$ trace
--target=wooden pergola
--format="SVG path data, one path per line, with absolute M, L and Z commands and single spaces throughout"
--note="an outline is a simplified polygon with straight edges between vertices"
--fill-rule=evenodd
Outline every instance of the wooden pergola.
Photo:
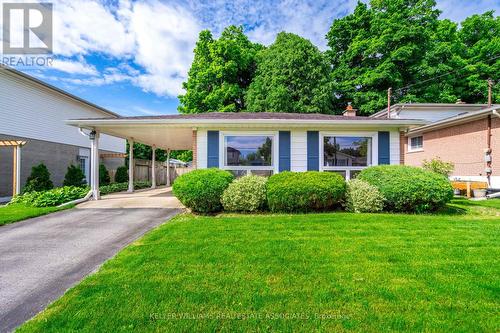
M 12 190 L 13 196 L 19 194 L 20 194 L 20 188 L 21 182 L 20 178 L 21 174 L 21 149 L 26 143 L 26 141 L 16 140 L 0 140 L 0 147 L 13 147 L 13 161 L 12 184 Z

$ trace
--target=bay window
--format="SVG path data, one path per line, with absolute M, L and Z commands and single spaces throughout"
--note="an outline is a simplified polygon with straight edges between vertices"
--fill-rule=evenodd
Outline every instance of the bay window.
M 223 137 L 223 168 L 232 172 L 238 177 L 248 174 L 254 174 L 266 176 L 272 175 L 275 167 L 274 155 L 275 147 L 275 136 L 272 134 L 225 134 Z
M 355 178 L 361 170 L 373 164 L 373 147 L 374 135 L 368 135 L 364 136 L 358 135 L 333 134 L 331 135 L 323 135 L 322 144 L 322 170 L 329 172 L 337 172 L 347 179 Z

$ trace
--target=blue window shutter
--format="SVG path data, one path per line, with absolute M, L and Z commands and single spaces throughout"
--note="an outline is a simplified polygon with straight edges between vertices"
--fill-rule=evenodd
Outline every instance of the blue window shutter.
M 219 166 L 219 131 L 208 131 L 207 134 L 207 167 L 209 168 L 214 167 L 218 168 Z
M 290 131 L 279 131 L 279 170 L 280 172 L 285 171 L 290 171 L 291 167 L 291 159 L 290 161 L 291 153 L 291 136 Z
M 390 133 L 386 131 L 381 131 L 379 132 L 378 133 L 378 163 L 379 165 L 390 164 Z
M 318 171 L 319 169 L 319 132 L 317 131 L 308 131 L 307 134 L 307 170 L 311 171 L 314 170 Z

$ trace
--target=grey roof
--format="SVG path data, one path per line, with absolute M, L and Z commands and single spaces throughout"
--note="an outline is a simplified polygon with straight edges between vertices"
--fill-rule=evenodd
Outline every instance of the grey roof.
M 143 119 L 160 120 L 162 119 L 169 120 L 179 119 L 192 120 L 200 119 L 198 120 L 318 120 L 331 121 L 354 120 L 352 121 L 360 120 L 377 122 L 378 121 L 387 121 L 388 119 L 380 119 L 362 116 L 347 116 L 312 113 L 288 113 L 266 112 L 208 112 L 210 113 L 165 115 L 145 116 L 139 116 L 119 117 L 119 119 L 128 120 L 139 120 Z M 81 120 L 90 120 L 107 119 L 105 118 L 90 118 Z M 401 119 L 389 119 L 396 121 Z

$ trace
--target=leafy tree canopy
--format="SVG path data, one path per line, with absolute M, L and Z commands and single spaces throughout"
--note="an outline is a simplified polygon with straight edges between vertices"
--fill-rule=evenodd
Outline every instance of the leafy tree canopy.
M 183 87 L 187 92 L 179 97 L 180 101 L 179 112 L 184 113 L 227 112 L 238 112 L 245 108 L 244 96 L 255 72 L 255 55 L 263 46 L 251 42 L 243 32 L 243 27 L 229 26 L 222 33 L 219 39 L 214 39 L 211 32 L 207 30 L 201 31 L 194 53 L 194 60 L 189 71 L 187 82 L 183 82 Z
M 439 12 L 435 7 L 435 0 L 372 0 L 369 6 L 359 2 L 354 13 L 334 21 L 327 35 L 329 49 L 327 53 L 332 66 L 331 80 L 335 91 L 334 110 L 342 110 L 350 100 L 365 114 L 371 114 L 385 107 L 387 103 L 387 89 L 392 86 L 394 102 L 420 102 L 451 103 L 459 99 L 469 103 L 486 103 L 487 86 L 486 79 L 491 78 L 498 82 L 500 78 L 500 17 L 494 17 L 492 12 L 469 17 L 461 24 L 461 28 L 449 20 L 438 20 Z M 499 98 L 499 86 L 494 90 L 494 99 Z
M 331 95 L 328 80 L 329 67 L 323 54 L 310 41 L 292 33 L 281 32 L 277 36 L 276 41 L 268 48 L 261 51 L 257 58 L 258 63 L 256 75 L 250 86 L 246 98 L 248 112 L 285 112 L 308 113 L 331 113 Z
M 148 160 L 152 160 L 152 147 L 141 143 L 134 142 L 134 158 L 137 159 Z M 175 150 L 170 152 L 170 158 L 178 159 L 184 162 L 188 162 L 192 161 L 192 150 Z M 163 162 L 167 161 L 167 151 L 160 149 L 156 149 L 155 153 L 155 157 L 156 161 Z M 128 141 L 126 145 L 126 150 L 129 151 L 129 146 Z M 128 158 L 126 158 L 126 165 L 128 165 Z

